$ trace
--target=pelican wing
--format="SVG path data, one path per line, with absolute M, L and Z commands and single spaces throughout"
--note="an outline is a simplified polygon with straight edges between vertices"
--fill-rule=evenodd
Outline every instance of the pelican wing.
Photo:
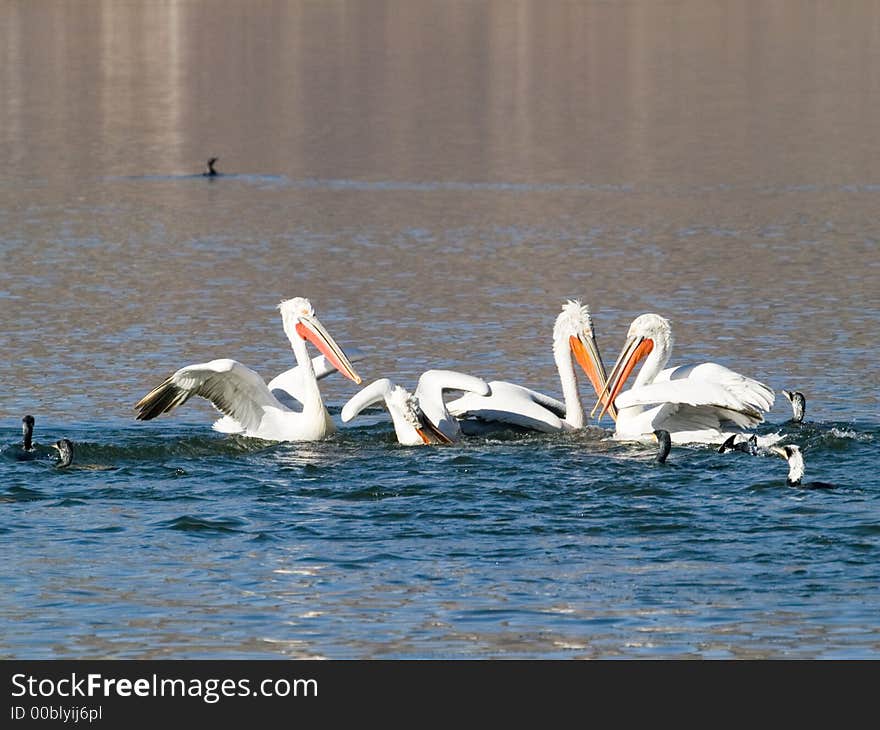
M 762 413 L 772 408 L 775 397 L 773 391 L 765 385 L 714 363 L 706 363 L 695 366 L 683 366 L 666 370 L 660 373 L 657 380 L 653 383 L 628 390 L 617 396 L 615 403 L 618 409 L 639 405 L 644 406 L 667 403 L 703 407 L 711 407 L 739 414 L 756 423 L 763 422 Z
M 269 391 L 281 404 L 294 411 L 301 410 L 304 397 L 306 370 L 298 365 L 281 373 L 271 380 L 268 385 Z M 316 379 L 320 380 L 338 370 L 325 355 L 318 355 L 311 360 Z M 236 420 L 228 415 L 216 420 L 212 426 L 214 430 L 224 433 L 241 433 L 246 429 Z M 355 362 L 364 358 L 365 354 L 362 350 L 355 348 L 346 351 L 350 361 Z
M 242 430 L 253 431 L 257 430 L 267 407 L 281 408 L 281 405 L 258 374 L 235 360 L 219 359 L 210 362 L 187 366 L 180 369 L 140 400 L 135 407 L 138 411 L 137 420 L 149 420 L 173 410 L 195 395 L 209 400 L 217 410 L 233 419 L 242 426 Z
M 716 432 L 724 432 L 732 428 L 741 429 L 752 428 L 763 421 L 763 417 L 752 415 L 736 410 L 710 405 L 695 406 L 681 403 L 666 403 L 648 412 L 653 414 L 650 422 L 675 434 L 675 439 L 681 441 L 683 433 Z
M 492 381 L 488 384 L 492 392 L 485 397 L 469 392 L 447 404 L 449 413 L 460 418 L 472 417 L 487 421 L 496 421 L 541 431 L 554 432 L 563 429 L 562 418 L 565 414 L 565 404 L 548 396 L 518 385 L 501 381 Z

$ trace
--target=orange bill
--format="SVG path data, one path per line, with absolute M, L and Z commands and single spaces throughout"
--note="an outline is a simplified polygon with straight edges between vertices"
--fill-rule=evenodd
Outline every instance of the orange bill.
M 587 376 L 593 386 L 595 393 L 601 398 L 606 388 L 606 375 L 603 361 L 593 338 L 582 335 L 580 336 L 570 336 L 569 341 L 570 347 L 575 359 Z M 617 412 L 613 405 L 608 409 L 611 416 L 616 420 Z
M 319 321 L 314 317 L 302 316 L 296 326 L 296 330 L 300 337 L 312 343 L 330 362 L 338 371 L 359 385 L 362 381 L 349 359 Z
M 643 359 L 648 356 L 653 349 L 653 340 L 645 338 L 634 338 L 629 339 L 622 350 L 608 381 L 599 398 L 599 402 L 604 405 L 598 417 L 600 419 L 613 404 L 614 400 L 622 389 L 636 365 Z M 607 397 L 604 395 L 607 389 Z

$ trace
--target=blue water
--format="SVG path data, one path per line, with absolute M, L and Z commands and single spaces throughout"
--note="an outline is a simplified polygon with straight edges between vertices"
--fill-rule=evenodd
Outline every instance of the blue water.
M 602 428 L 564 435 L 508 435 L 447 448 L 398 447 L 390 426 L 378 411 L 362 425 L 315 444 L 270 444 L 173 424 L 85 429 L 37 422 L 38 459 L 18 463 L 8 447 L 0 461 L 4 586 L 0 608 L 6 619 L 0 654 L 11 657 L 224 658 L 317 657 L 341 658 L 512 657 L 754 657 L 875 658 L 880 644 L 880 533 L 876 457 L 877 423 L 768 424 L 763 428 L 803 447 L 807 463 L 806 484 L 815 479 L 837 485 L 828 491 L 787 487 L 787 466 L 779 457 L 719 454 L 709 447 L 675 447 L 666 464 L 656 464 L 652 448 L 608 441 Z M 75 466 L 59 470 L 45 444 L 63 435 L 77 442 Z M 5 428 L 2 441 L 14 444 L 17 433 Z
M 0 15 L 0 592 L 0 658 L 456 657 L 595 658 L 880 657 L 880 366 L 876 350 L 880 324 L 880 146 L 876 7 L 872 2 L 764 4 L 703 0 L 609 3 L 390 1 L 320 3 L 289 0 L 257 13 L 236 2 L 94 3 L 6 3 Z M 713 360 L 770 385 L 778 398 L 759 431 L 802 447 L 809 481 L 832 483 L 833 490 L 789 488 L 780 458 L 676 446 L 665 465 L 655 464 L 653 448 L 607 441 L 609 418 L 576 434 L 478 437 L 450 448 L 397 446 L 387 414 L 378 410 L 343 426 L 338 413 L 358 387 L 336 376 L 320 382 L 339 433 L 322 443 L 274 445 L 212 433 L 213 410 L 199 398 L 152 422 L 136 422 L 133 405 L 179 366 L 232 357 L 269 379 L 294 363 L 275 307 L 294 296 L 307 296 L 339 346 L 365 352 L 356 366 L 366 383 L 383 376 L 411 389 L 426 368 L 446 368 L 523 384 L 559 398 L 550 334 L 561 303 L 577 297 L 590 306 L 601 352 L 610 368 L 636 315 L 653 311 L 671 319 L 675 340 L 670 366 Z M 36 416 L 37 460 L 17 461 L 14 448 L 25 413 Z M 76 464 L 58 470 L 50 444 L 63 436 L 76 442 Z M 803 391 L 808 420 L 795 427 L 780 389 Z M 217 179 L 201 176 L 208 158 L 219 157 Z

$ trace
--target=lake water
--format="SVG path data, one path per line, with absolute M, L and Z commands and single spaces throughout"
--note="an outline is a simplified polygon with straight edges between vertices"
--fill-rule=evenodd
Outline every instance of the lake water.
M 0 364 L 0 496 L 0 656 L 11 658 L 732 658 L 876 658 L 880 653 L 880 481 L 877 477 L 880 265 L 880 8 L 876 3 L 578 2 L 183 2 L 124 4 L 109 1 L 6 3 L 0 13 L 0 321 L 4 354 Z M 443 367 L 524 384 L 560 396 L 550 345 L 553 321 L 564 299 L 578 297 L 591 306 L 601 351 L 610 367 L 634 316 L 652 310 L 672 320 L 676 341 L 671 364 L 714 360 L 769 384 L 779 395 L 761 430 L 802 446 L 809 479 L 834 483 L 834 490 L 791 489 L 782 460 L 680 446 L 659 466 L 650 448 L 609 442 L 609 420 L 576 433 L 475 438 L 450 448 L 401 448 L 384 411 L 342 425 L 338 412 L 358 386 L 337 376 L 321 382 L 339 434 L 316 444 L 270 444 L 211 432 L 214 410 L 200 399 L 148 424 L 134 421 L 134 402 L 181 365 L 232 356 L 270 378 L 294 362 L 275 306 L 292 296 L 307 296 L 338 343 L 367 353 L 356 366 L 367 382 L 384 375 L 410 388 L 427 368 Z M 20 463 L 12 452 L 24 414 L 34 414 L 40 459 Z M 78 443 L 77 468 L 59 471 L 47 446 L 64 435 Z M 806 393 L 807 422 L 792 425 L 783 387 Z M 200 176 L 210 156 L 219 156 L 217 179 Z

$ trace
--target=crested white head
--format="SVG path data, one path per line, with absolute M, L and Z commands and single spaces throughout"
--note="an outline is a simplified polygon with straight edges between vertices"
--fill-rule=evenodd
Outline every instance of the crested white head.
M 307 298 L 301 297 L 294 297 L 283 301 L 278 304 L 278 308 L 281 313 L 283 318 L 288 317 L 293 317 L 298 318 L 302 316 L 315 317 L 314 309 L 311 303 Z
M 556 318 L 553 331 L 554 341 L 567 341 L 567 337 L 577 336 L 581 333 L 587 333 L 590 337 L 594 337 L 593 324 L 588 306 L 583 304 L 578 300 L 568 300 L 562 307 L 560 314 Z
M 296 297 L 279 302 L 278 309 L 281 314 L 284 331 L 290 339 L 299 338 L 299 336 L 296 332 L 296 326 L 300 321 L 302 317 L 314 318 L 315 314 L 314 309 L 308 299 L 301 297 Z
M 389 410 L 393 408 L 399 411 L 408 425 L 415 429 L 421 428 L 421 423 L 420 418 L 421 410 L 416 397 L 403 387 L 395 385 L 387 397 L 387 404 Z
M 656 344 L 664 343 L 668 348 L 672 346 L 673 341 L 671 324 L 666 318 L 654 313 L 647 313 L 639 316 L 633 320 L 628 331 L 628 337 L 641 337 L 654 340 Z

